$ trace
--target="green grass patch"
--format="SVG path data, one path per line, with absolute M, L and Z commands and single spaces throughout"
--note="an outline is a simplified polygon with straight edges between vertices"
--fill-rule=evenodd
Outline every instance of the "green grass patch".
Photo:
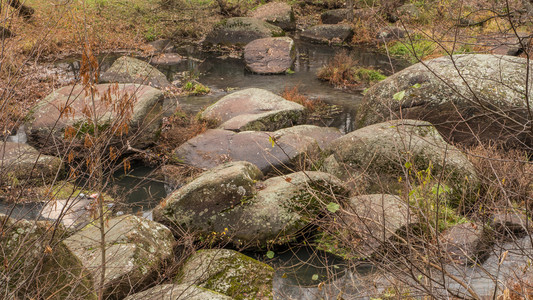
M 435 43 L 431 41 L 423 39 L 415 35 L 412 40 L 397 41 L 391 45 L 388 49 L 388 51 L 391 55 L 403 58 L 408 60 L 412 63 L 417 63 L 418 61 L 431 54 L 435 51 L 436 47 Z

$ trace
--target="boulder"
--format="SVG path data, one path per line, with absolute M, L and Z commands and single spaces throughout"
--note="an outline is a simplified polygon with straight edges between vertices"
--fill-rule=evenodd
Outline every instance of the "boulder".
M 46 152 L 55 154 L 63 152 L 71 146 L 71 141 L 65 138 L 65 130 L 73 129 L 72 136 L 75 138 L 94 131 L 83 112 L 88 107 L 92 107 L 91 96 L 85 96 L 84 86 L 79 85 L 62 87 L 55 91 L 39 102 L 33 107 L 27 118 L 28 143 Z M 94 102 L 98 118 L 98 128 L 105 131 L 107 135 L 111 135 L 107 129 L 117 126 L 124 122 L 120 117 L 128 113 L 121 113 L 110 106 L 106 99 L 109 91 L 111 91 L 111 98 L 116 102 L 119 98 L 126 107 L 133 105 L 130 120 L 126 123 L 129 127 L 128 133 L 121 136 L 117 134 L 113 139 L 113 143 L 125 143 L 127 138 L 132 147 L 139 148 L 145 148 L 154 143 L 157 139 L 161 124 L 161 113 L 163 101 L 163 91 L 144 85 L 128 84 L 99 84 L 95 86 L 96 92 Z M 65 104 L 69 104 L 70 109 L 64 112 Z
M 301 33 L 301 38 L 312 42 L 321 43 L 342 43 L 347 41 L 353 36 L 353 32 L 352 28 L 348 25 L 342 24 L 325 24 L 321 25 L 316 25 L 305 30 Z
M 260 132 L 248 131 L 236 133 L 231 131 L 216 129 L 208 130 L 176 148 L 173 153 L 181 162 L 195 167 L 209 169 L 228 161 L 247 161 L 253 163 L 265 174 L 271 171 L 285 171 L 295 167 L 301 167 L 306 163 L 312 163 L 320 151 L 319 144 L 325 144 L 339 136 L 339 132 L 334 129 L 305 125 L 305 127 L 296 126 L 291 130 L 283 129 L 273 132 Z
M 492 216 L 491 223 L 492 227 L 496 233 L 502 236 L 514 239 L 521 238 L 527 235 L 533 228 L 533 221 L 530 220 L 524 212 L 516 209 L 510 209 L 506 210 L 503 210 L 496 213 Z
M 222 249 L 199 250 L 189 258 L 181 270 L 176 282 L 190 285 L 194 284 L 200 287 L 215 291 L 237 300 L 254 299 L 271 299 L 273 296 L 272 291 L 273 287 L 272 282 L 274 274 L 274 269 L 267 265 L 234 250 Z
M 100 83 L 134 83 L 147 85 L 159 88 L 163 88 L 169 86 L 170 84 L 165 75 L 148 63 L 141 60 L 126 56 L 122 56 L 115 61 L 108 70 L 100 75 Z
M 300 172 L 278 177 L 271 178 L 263 182 L 258 182 L 252 185 L 257 177 L 250 177 L 245 183 L 238 185 L 233 184 L 233 178 L 225 176 L 232 170 L 220 167 L 211 172 L 207 172 L 187 185 L 176 191 L 164 200 L 154 211 L 154 219 L 174 227 L 201 234 L 208 238 L 226 240 L 237 246 L 264 247 L 270 244 L 283 244 L 291 241 L 315 218 L 323 211 L 324 203 L 335 197 L 345 196 L 347 192 L 344 188 L 342 182 L 333 176 L 322 172 Z M 213 186 L 218 185 L 218 191 L 196 188 L 202 184 L 209 187 L 208 181 L 214 182 Z M 226 178 L 226 184 L 214 179 L 220 173 L 222 178 Z M 325 193 L 320 199 L 316 197 L 316 193 Z M 210 201 L 209 208 L 202 209 Z M 203 197 L 194 196 L 203 192 Z M 255 174 L 258 170 L 251 170 Z M 219 199 L 216 195 L 222 195 Z
M 277 26 L 286 31 L 291 31 L 296 29 L 296 24 L 294 14 L 292 8 L 289 4 L 281 2 L 271 2 L 260 6 L 256 9 L 251 12 L 250 16 L 257 19 L 264 21 Z
M 160 53 L 170 53 L 174 51 L 176 47 L 173 41 L 169 39 L 161 39 L 148 43 L 151 52 L 159 54 Z
M 206 119 L 215 120 L 221 123 L 220 128 L 229 130 L 240 131 L 252 130 L 259 131 L 274 131 L 282 128 L 296 125 L 302 122 L 305 109 L 302 105 L 287 100 L 266 90 L 254 88 L 249 88 L 228 95 L 222 98 L 206 109 L 201 116 Z
M 267 38 L 254 40 L 245 46 L 244 51 L 244 58 L 246 63 L 246 67 L 252 72 L 260 74 L 273 74 L 286 73 L 292 66 L 295 60 L 296 54 L 294 46 L 294 41 L 288 37 L 279 37 L 275 38 Z
M 50 183 L 63 175 L 63 165 L 61 159 L 57 157 L 40 154 L 39 151 L 27 144 L 8 142 L 0 142 L 0 185 L 5 185 L 14 186 L 26 184 L 39 185 Z
M 206 172 L 188 184 L 177 190 L 168 196 L 165 201 L 165 206 L 158 206 L 153 213 L 155 220 L 165 220 L 167 215 L 169 219 L 175 216 L 180 216 L 180 223 L 189 226 L 194 226 L 194 224 L 202 224 L 209 223 L 212 216 L 217 215 L 228 209 L 241 204 L 242 199 L 249 197 L 256 192 L 255 182 L 262 179 L 263 175 L 259 169 L 253 164 L 246 162 L 239 161 L 224 164 Z
M 388 26 L 386 27 L 381 29 L 379 33 L 377 34 L 376 38 L 377 42 L 388 42 L 394 40 L 399 40 L 405 37 L 408 33 L 408 31 L 400 27 L 392 26 Z
M 444 257 L 455 264 L 464 265 L 477 265 L 482 263 L 489 257 L 492 244 L 491 240 L 483 226 L 469 222 L 456 225 L 443 232 L 440 237 L 440 245 L 445 252 Z
M 76 295 L 76 299 L 98 299 L 93 289 L 93 279 L 82 263 L 65 245 L 61 240 L 63 234 L 59 228 L 53 233 L 54 225 L 50 223 L 38 222 L 23 220 L 16 220 L 0 214 L 0 230 L 2 234 L 0 241 L 0 250 L 2 254 L 3 262 L 0 266 L 0 274 L 4 275 L 0 283 L 0 287 L 4 299 L 66 299 L 70 296 Z
M 324 236 L 319 241 L 319 247 L 332 251 L 327 247 L 325 247 L 324 241 L 331 240 L 328 244 L 332 244 L 336 245 L 335 250 L 345 251 L 343 255 L 347 258 L 356 258 L 360 259 L 369 258 L 374 254 L 380 252 L 386 252 L 391 243 L 399 240 L 398 237 L 404 236 L 409 226 L 418 224 L 418 218 L 415 213 L 411 210 L 408 203 L 397 196 L 385 194 L 371 194 L 367 195 L 356 196 L 351 198 L 346 208 L 340 210 L 335 219 L 325 225 L 332 227 L 327 231 L 334 232 L 337 234 Z M 347 243 L 350 245 L 350 249 L 343 249 L 343 245 Z
M 432 123 L 447 140 L 468 145 L 477 144 L 478 142 L 502 144 L 522 148 L 533 147 L 533 133 L 523 129 L 529 127 L 528 106 L 525 100 L 526 59 L 515 57 L 477 54 L 448 57 L 442 57 L 416 64 L 393 75 L 371 87 L 365 95 L 356 115 L 357 126 L 361 127 L 390 119 L 405 118 L 425 120 Z M 533 93 L 528 98 L 531 103 Z
M 232 298 L 222 294 L 190 284 L 161 284 L 142 292 L 131 295 L 125 298 L 124 300 L 144 300 L 148 299 L 169 300 L 231 300 Z
M 320 17 L 321 19 L 322 24 L 337 24 L 342 22 L 348 19 L 350 11 L 351 10 L 346 8 L 343 8 L 339 9 L 329 10 L 322 13 Z
M 105 226 L 106 264 L 104 286 L 104 294 L 108 297 L 122 297 L 131 291 L 144 286 L 152 273 L 156 272 L 161 263 L 172 256 L 174 239 L 169 229 L 161 224 L 131 215 L 127 215 L 107 220 Z M 73 252 L 91 273 L 93 278 L 99 279 L 101 275 L 101 268 L 100 229 L 95 225 L 90 225 L 63 241 L 69 250 Z M 100 288 L 96 279 L 96 289 Z
M 205 42 L 209 44 L 219 44 L 243 46 L 256 39 L 279 36 L 282 36 L 284 33 L 282 29 L 276 26 L 254 18 L 246 17 L 235 17 L 233 18 L 225 19 L 217 25 L 214 28 L 206 37 Z
M 169 66 L 181 64 L 185 64 L 187 60 L 180 55 L 176 53 L 162 53 L 151 58 L 150 63 L 156 65 L 165 66 Z
M 368 185 L 365 189 L 369 192 L 385 191 L 395 195 L 401 188 L 400 179 L 409 173 L 414 183 L 419 182 L 422 178 L 415 178 L 419 171 L 423 171 L 426 175 L 429 168 L 432 182 L 426 182 L 426 184 L 436 184 L 437 180 L 442 179 L 441 183 L 456 206 L 458 201 L 476 190 L 479 185 L 479 181 L 474 166 L 458 149 L 451 145 L 447 144 L 435 128 L 429 122 L 410 120 L 395 120 L 365 127 L 352 132 L 334 141 L 326 148 L 326 152 L 332 154 L 331 160 L 335 160 L 338 164 L 330 164 L 326 166 L 326 171 L 337 175 L 342 174 L 341 179 L 349 179 L 351 172 L 363 172 L 366 176 L 365 180 Z
M 376 250 L 386 251 L 387 244 L 404 235 L 410 225 L 414 225 L 418 223 L 418 219 L 415 213 L 410 210 L 408 203 L 397 196 L 384 194 L 373 194 L 369 195 L 364 195 L 351 198 L 348 207 L 339 217 L 344 222 L 348 225 L 345 227 L 350 229 L 350 233 L 354 241 L 359 241 L 355 250 L 359 257 L 370 257 Z

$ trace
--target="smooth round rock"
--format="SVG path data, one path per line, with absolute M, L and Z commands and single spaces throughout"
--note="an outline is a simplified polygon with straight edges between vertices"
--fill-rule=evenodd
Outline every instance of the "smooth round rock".
M 147 62 L 131 57 L 124 56 L 117 59 L 108 70 L 101 74 L 100 79 L 100 83 L 134 83 L 147 85 L 159 88 L 163 88 L 169 86 L 170 84 L 165 75 Z
M 294 41 L 288 37 L 279 37 L 277 38 L 268 38 L 255 40 L 246 45 L 244 49 L 244 58 L 246 63 L 246 67 L 252 72 L 260 74 L 278 74 L 287 72 L 293 64 L 296 56 L 294 45 Z
M 525 99 L 526 88 L 527 60 L 523 58 L 481 54 L 469 54 L 450 57 L 441 57 L 416 64 L 393 75 L 371 87 L 364 96 L 356 117 L 357 126 L 361 127 L 391 119 L 407 118 L 424 120 L 432 123 L 447 140 L 466 145 L 475 145 L 479 143 L 501 144 L 530 150 L 533 145 L 533 134 L 527 129 L 530 122 L 529 109 Z M 532 100 L 533 94 L 530 89 L 528 99 Z

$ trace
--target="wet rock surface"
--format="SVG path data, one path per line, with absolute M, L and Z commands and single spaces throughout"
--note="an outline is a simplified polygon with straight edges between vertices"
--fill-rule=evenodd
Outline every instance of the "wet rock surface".
M 174 155 L 184 163 L 195 167 L 209 169 L 225 162 L 242 160 L 255 164 L 264 174 L 273 171 L 284 172 L 292 167 L 299 166 L 307 162 L 311 163 L 320 151 L 319 143 L 323 145 L 341 135 L 337 130 L 329 128 L 323 128 L 304 124 L 300 131 L 300 125 L 289 129 L 283 129 L 273 132 L 261 132 L 247 131 L 236 133 L 228 130 L 214 129 L 208 130 L 204 133 L 193 138 L 174 150 Z
M 271 92 L 262 89 L 250 88 L 230 94 L 222 98 L 209 107 L 202 113 L 202 117 L 208 119 L 216 121 L 221 123 L 220 128 L 229 130 L 240 131 L 252 130 L 259 131 L 272 131 L 299 124 L 303 121 L 303 115 L 305 108 L 301 105 L 287 100 Z
M 441 245 L 443 246 L 445 253 L 444 257 L 449 260 L 449 263 L 463 265 L 473 265 L 483 263 L 488 257 L 492 246 L 492 242 L 487 232 L 482 225 L 469 222 L 466 223 L 455 225 L 441 234 L 440 239 Z
M 246 63 L 246 67 L 252 72 L 260 74 L 275 74 L 284 73 L 288 71 L 294 63 L 295 57 L 294 41 L 288 37 L 279 37 L 277 38 L 270 38 L 254 40 L 245 46 L 244 51 L 244 58 Z
M 340 8 L 342 9 L 337 9 L 325 11 L 326 12 L 322 13 L 320 17 L 323 24 L 337 24 L 347 20 L 350 10 L 348 9 Z

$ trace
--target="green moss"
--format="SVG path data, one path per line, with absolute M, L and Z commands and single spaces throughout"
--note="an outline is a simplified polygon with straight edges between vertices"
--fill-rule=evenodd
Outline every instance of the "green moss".
M 373 83 L 381 81 L 387 78 L 388 77 L 381 73 L 381 71 L 377 70 L 362 68 L 357 68 L 354 70 L 355 76 L 359 82 L 369 83 Z
M 84 120 L 82 121 L 74 122 L 73 127 L 77 132 L 76 137 L 79 138 L 84 136 L 87 134 L 91 135 L 89 136 L 94 136 L 96 130 L 97 128 L 98 132 L 103 132 L 107 130 L 110 126 L 110 122 L 103 122 L 105 123 L 95 125 Z
M 435 43 L 431 41 L 423 39 L 422 37 L 415 35 L 412 40 L 408 40 L 398 41 L 394 43 L 388 48 L 388 52 L 392 55 L 404 58 L 410 61 L 411 63 L 415 63 L 427 56 L 435 51 L 436 47 Z
M 183 87 L 183 89 L 190 95 L 204 95 L 209 93 L 210 89 L 206 86 L 200 83 L 193 81 L 187 81 Z

